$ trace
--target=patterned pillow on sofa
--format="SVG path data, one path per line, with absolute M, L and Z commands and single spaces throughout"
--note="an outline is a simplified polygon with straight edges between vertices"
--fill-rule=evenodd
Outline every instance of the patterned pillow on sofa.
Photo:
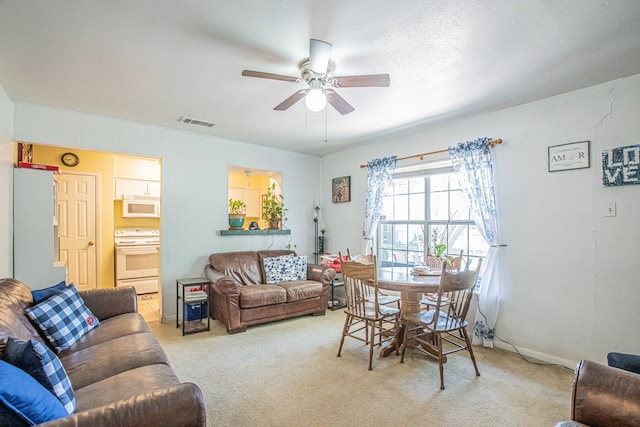
M 62 292 L 32 307 L 25 309 L 27 315 L 42 331 L 58 353 L 68 348 L 89 331 L 99 325 L 99 320 L 85 305 L 75 286 L 71 284 Z
M 307 276 L 307 261 L 306 256 L 301 256 L 297 257 L 292 255 L 284 255 L 286 256 L 264 258 L 264 267 L 266 283 L 268 284 L 291 281 L 305 280 Z

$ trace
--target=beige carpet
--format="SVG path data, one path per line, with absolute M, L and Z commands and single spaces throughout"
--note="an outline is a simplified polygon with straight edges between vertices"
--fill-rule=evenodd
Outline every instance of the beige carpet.
M 172 365 L 180 379 L 198 384 L 204 393 L 209 426 L 470 426 L 552 426 L 559 420 L 569 418 L 573 372 L 565 368 L 530 364 L 512 352 L 474 347 L 481 376 L 476 378 L 471 361 L 466 352 L 451 355 L 445 367 L 445 390 L 439 390 L 439 374 L 437 361 L 408 348 L 404 365 L 396 355 L 381 359 L 375 356 L 373 371 L 367 371 L 368 349 L 358 341 L 347 338 L 341 358 L 336 357 L 344 315 L 341 310 L 329 311 L 326 316 L 318 317 L 307 316 L 248 328 L 246 333 L 227 335 L 223 326 L 212 320 L 212 331 L 183 336 L 175 324 L 154 322 L 150 324 L 168 355 Z

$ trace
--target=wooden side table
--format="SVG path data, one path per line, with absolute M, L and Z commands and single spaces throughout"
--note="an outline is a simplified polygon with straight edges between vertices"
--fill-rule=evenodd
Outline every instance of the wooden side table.
M 210 282 L 205 278 L 200 277 L 196 278 L 190 278 L 178 279 L 176 282 L 176 328 L 180 327 L 180 310 L 182 313 L 182 335 L 190 334 L 210 330 L 209 302 Z M 206 318 L 206 322 L 202 321 Z

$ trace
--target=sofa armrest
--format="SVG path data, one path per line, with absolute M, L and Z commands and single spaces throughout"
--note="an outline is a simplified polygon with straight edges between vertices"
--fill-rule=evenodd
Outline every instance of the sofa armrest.
M 206 414 L 203 396 L 199 387 L 191 383 L 182 383 L 158 389 L 107 405 L 77 412 L 61 419 L 40 424 L 43 427 L 63 427 L 90 426 L 94 427 L 133 426 L 142 427 L 146 426 L 181 427 L 186 426 L 201 427 L 206 426 Z
M 117 287 L 115 288 L 104 288 L 85 291 L 81 291 L 80 295 L 91 312 L 101 320 L 127 313 L 133 313 L 137 312 L 137 299 L 135 287 Z
M 572 402 L 572 420 L 588 425 L 596 426 L 617 425 L 640 425 L 640 375 L 620 369 L 611 367 L 591 361 L 583 360 L 577 365 L 574 380 Z
M 241 284 L 231 277 L 226 275 L 210 266 L 211 265 L 205 265 L 205 276 L 211 283 L 211 287 L 221 294 L 235 293 L 239 294 L 239 290 L 242 286 Z
M 231 334 L 245 331 L 247 326 L 241 326 L 240 305 L 240 290 L 242 285 L 234 279 L 213 268 L 211 265 L 205 265 L 205 276 L 211 283 L 211 291 L 209 297 L 209 304 L 210 316 L 218 320 L 225 325 L 227 332 Z
M 314 280 L 322 283 L 325 287 L 329 286 L 335 277 L 336 276 L 336 272 L 333 268 L 315 264 L 308 263 L 307 268 L 307 280 Z

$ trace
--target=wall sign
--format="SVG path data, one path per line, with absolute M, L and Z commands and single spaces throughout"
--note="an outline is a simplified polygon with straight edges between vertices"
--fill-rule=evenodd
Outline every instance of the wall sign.
M 635 184 L 640 184 L 640 145 L 620 147 L 602 151 L 603 186 L 615 186 Z
M 550 172 L 586 168 L 590 168 L 589 141 L 580 141 L 582 142 L 577 142 L 553 146 L 548 147 L 548 171 Z

